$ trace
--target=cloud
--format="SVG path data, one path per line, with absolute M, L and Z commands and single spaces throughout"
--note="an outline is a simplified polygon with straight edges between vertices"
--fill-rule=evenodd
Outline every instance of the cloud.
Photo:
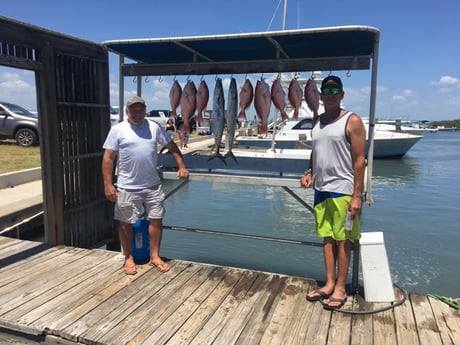
M 460 79 L 450 76 L 442 76 L 438 81 L 431 83 L 434 85 L 438 87 L 440 92 L 444 93 L 453 91 L 454 88 L 460 88 Z

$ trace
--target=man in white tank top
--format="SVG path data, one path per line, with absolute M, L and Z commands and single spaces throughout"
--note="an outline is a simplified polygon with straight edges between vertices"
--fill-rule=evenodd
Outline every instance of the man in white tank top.
M 342 81 L 337 76 L 328 76 L 322 81 L 321 90 L 321 98 L 326 112 L 320 115 L 312 130 L 312 151 L 309 168 L 299 182 L 306 188 L 313 187 L 315 190 L 314 211 L 317 235 L 323 238 L 323 251 L 326 274 L 326 285 L 318 289 L 309 292 L 306 297 L 308 301 L 321 301 L 325 309 L 338 309 L 345 303 L 347 298 L 346 283 L 350 258 L 350 239 L 360 239 L 360 222 L 359 217 L 361 212 L 365 165 L 365 144 L 366 134 L 362 120 L 358 115 L 341 108 L 340 104 L 344 96 Z M 347 225 L 347 213 L 351 219 Z

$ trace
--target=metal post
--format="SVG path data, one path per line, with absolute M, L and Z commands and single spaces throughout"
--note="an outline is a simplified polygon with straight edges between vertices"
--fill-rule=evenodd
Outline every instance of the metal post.
M 357 294 L 359 292 L 358 285 L 359 263 L 360 249 L 359 240 L 354 240 L 353 243 L 353 255 L 352 276 L 352 292 L 353 294 Z

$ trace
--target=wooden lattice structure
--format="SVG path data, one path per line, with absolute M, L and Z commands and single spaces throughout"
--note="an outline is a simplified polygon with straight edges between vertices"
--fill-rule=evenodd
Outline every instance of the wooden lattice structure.
M 37 98 L 37 107 L 39 115 L 44 206 L 45 240 L 53 244 L 62 244 L 88 248 L 113 239 L 112 206 L 105 199 L 101 172 L 102 144 L 110 127 L 109 100 L 108 52 L 102 45 L 54 32 L 0 16 L 0 65 L 35 71 Z

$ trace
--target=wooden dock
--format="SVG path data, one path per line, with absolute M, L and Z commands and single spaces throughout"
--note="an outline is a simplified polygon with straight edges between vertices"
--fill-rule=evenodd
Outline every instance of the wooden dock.
M 304 278 L 175 260 L 170 260 L 171 270 L 164 275 L 148 265 L 138 265 L 138 275 L 128 276 L 122 272 L 122 258 L 119 253 L 101 250 L 92 250 L 61 246 L 50 247 L 42 243 L 0 237 L 0 342 L 7 343 L 8 336 L 23 340 L 19 344 L 175 344 L 242 344 L 246 345 L 261 344 L 356 344 L 423 344 L 432 345 L 460 344 L 460 313 L 439 300 L 426 295 L 410 294 L 404 304 L 380 313 L 368 314 L 346 314 L 324 310 L 319 302 L 310 303 L 305 300 L 305 293 L 316 285 L 315 281 Z M 360 296 L 350 297 L 343 309 L 360 311 L 380 308 L 386 304 L 367 303 Z

